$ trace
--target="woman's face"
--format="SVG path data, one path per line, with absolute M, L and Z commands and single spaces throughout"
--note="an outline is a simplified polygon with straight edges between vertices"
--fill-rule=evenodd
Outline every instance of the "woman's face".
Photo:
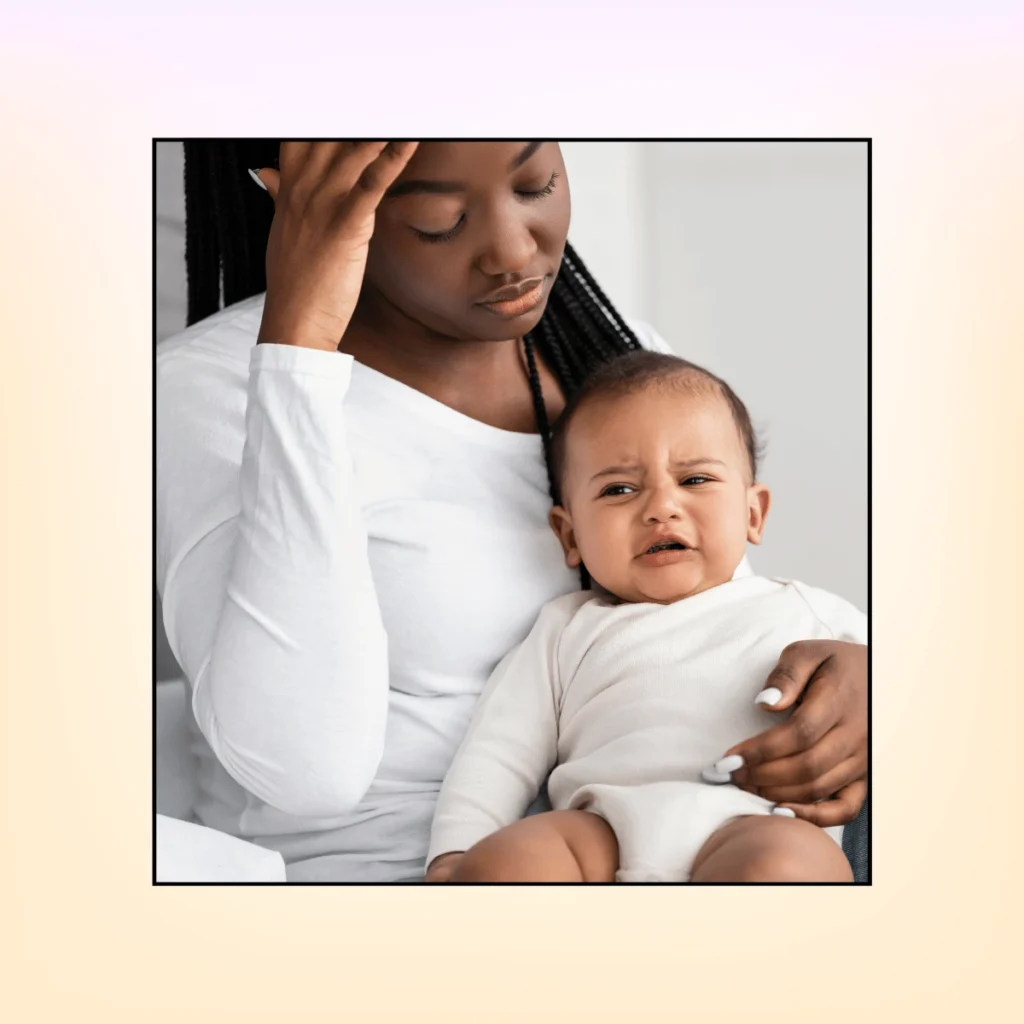
M 365 277 L 368 286 L 411 319 L 438 333 L 463 340 L 503 340 L 524 335 L 538 324 L 560 266 L 570 219 L 570 196 L 562 157 L 558 143 L 423 142 L 378 208 Z

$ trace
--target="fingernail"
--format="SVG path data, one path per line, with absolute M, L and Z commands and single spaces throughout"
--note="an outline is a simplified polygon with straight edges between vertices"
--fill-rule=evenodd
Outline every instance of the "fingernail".
M 771 813 L 778 816 L 783 816 L 795 819 L 796 815 L 792 809 L 783 807 L 774 807 Z
M 261 180 L 258 176 L 257 171 L 248 168 L 248 172 L 252 178 L 262 189 L 267 190 L 267 187 Z
M 782 696 L 781 690 L 775 687 L 770 687 L 761 691 L 755 698 L 754 704 L 764 704 L 773 706 L 781 700 Z
M 719 784 L 731 782 L 731 776 L 725 773 L 721 773 L 710 767 L 705 767 L 701 773 L 702 778 L 708 783 Z
M 716 772 L 727 774 L 737 770 L 744 766 L 744 760 L 742 756 L 738 755 L 731 755 L 721 759 L 715 763 L 714 768 Z

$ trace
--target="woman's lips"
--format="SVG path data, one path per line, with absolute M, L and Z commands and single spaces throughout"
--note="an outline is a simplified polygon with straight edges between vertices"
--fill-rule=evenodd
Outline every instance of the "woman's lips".
M 484 302 L 478 304 L 484 309 L 496 315 L 504 317 L 518 317 L 532 310 L 542 301 L 544 293 L 545 278 L 534 287 L 515 299 L 496 302 Z

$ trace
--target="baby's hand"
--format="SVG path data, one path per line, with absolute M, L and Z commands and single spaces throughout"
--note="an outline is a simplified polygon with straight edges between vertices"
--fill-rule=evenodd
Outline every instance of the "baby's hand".
M 433 860 L 426 873 L 425 882 L 448 882 L 458 863 L 463 856 L 463 852 L 453 852 L 441 855 Z

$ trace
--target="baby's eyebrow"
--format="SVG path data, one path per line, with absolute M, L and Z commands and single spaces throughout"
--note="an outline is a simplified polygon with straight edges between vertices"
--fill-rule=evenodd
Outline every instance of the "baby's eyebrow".
M 683 469 L 692 468 L 699 465 L 706 465 L 711 464 L 726 467 L 726 463 L 718 459 L 707 457 L 699 457 L 699 458 L 684 460 L 672 464 L 674 469 Z
M 602 477 L 611 475 L 626 474 L 637 472 L 641 469 L 637 464 L 631 464 L 629 465 L 620 465 L 606 468 L 594 475 L 590 480 L 596 480 Z
M 698 457 L 689 459 L 677 461 L 672 464 L 674 470 L 690 469 L 700 465 L 716 465 L 725 467 L 726 463 L 721 460 L 709 457 Z M 642 467 L 637 464 L 622 464 L 606 468 L 595 474 L 590 480 L 593 481 L 606 476 L 641 472 Z

